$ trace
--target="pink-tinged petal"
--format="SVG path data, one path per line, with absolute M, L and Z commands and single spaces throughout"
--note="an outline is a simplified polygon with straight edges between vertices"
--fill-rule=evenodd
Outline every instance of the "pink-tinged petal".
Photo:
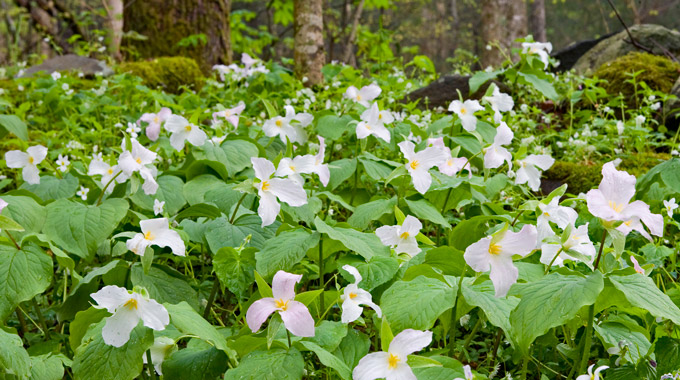
M 346 297 L 342 303 L 342 307 L 341 322 L 347 324 L 355 321 L 362 315 L 363 309 L 355 300 L 348 297 Z
M 151 141 L 155 141 L 159 138 L 161 127 L 160 123 L 149 123 L 145 130 L 146 135 Z
M 102 330 L 102 338 L 106 344 L 116 347 L 120 347 L 129 341 L 131 331 L 136 327 L 139 322 L 138 310 L 136 308 L 124 307 L 120 307 L 114 315 L 108 318 Z
M 597 217 L 607 221 L 619 220 L 619 213 L 612 209 L 609 204 L 609 200 L 605 198 L 604 194 L 601 190 L 597 189 L 591 189 L 586 195 L 587 204 L 588 210 L 591 214 Z
M 248 326 L 254 334 L 259 331 L 261 326 L 272 313 L 277 310 L 276 303 L 274 298 L 263 298 L 256 301 L 248 308 L 246 315 L 246 321 Z
M 9 168 L 22 168 L 28 165 L 29 156 L 27 153 L 17 150 L 12 150 L 5 153 L 5 159 L 6 163 Z
M 412 182 L 415 188 L 419 193 L 424 194 L 428 191 L 431 185 L 432 181 L 431 175 L 427 169 L 421 169 L 419 168 L 415 170 L 409 170 L 412 178 Z
M 38 164 L 44 160 L 47 154 L 48 150 L 47 148 L 41 145 L 38 145 L 30 147 L 27 150 L 27 154 L 35 160 L 31 163 L 36 166 Z
M 434 147 L 445 151 L 449 153 L 450 153 L 450 149 L 449 148 L 445 146 L 444 141 L 442 136 L 435 138 L 428 138 L 427 143 L 429 147 Z
M 3 209 L 7 206 L 8 206 L 8 203 L 2 199 L 0 199 L 0 213 L 1 213 Z
M 241 102 L 237 105 L 237 106 L 229 110 L 233 113 L 231 114 L 239 115 L 244 111 L 246 106 L 245 103 Z
M 542 170 L 546 170 L 550 168 L 554 164 L 555 160 L 549 155 L 536 155 L 532 154 L 527 157 L 523 162 L 541 169 Z
M 412 353 L 420 351 L 429 345 L 432 340 L 432 331 L 424 331 L 409 329 L 405 329 L 394 337 L 389 346 L 389 352 L 398 356 L 401 358 L 405 358 Z
M 373 135 L 389 143 L 391 140 L 391 136 L 389 130 L 382 124 L 378 124 L 373 128 L 372 132 Z
M 137 122 L 138 125 L 141 125 L 140 121 L 141 122 L 152 123 L 157 116 L 156 114 L 152 113 L 145 113 L 141 115 Z
M 537 236 L 537 229 L 532 225 L 523 225 L 521 230 L 516 233 L 510 230 L 506 231 L 502 239 L 497 243 L 501 248 L 500 256 L 506 256 L 511 257 L 514 255 L 526 256 L 533 251 L 536 246 Z
M 172 112 L 169 108 L 165 107 L 162 107 L 160 111 L 158 112 L 157 116 L 158 116 L 160 121 L 162 122 L 167 121 L 170 116 L 172 116 Z
M 293 300 L 295 296 L 295 285 L 302 279 L 302 275 L 292 274 L 284 271 L 280 270 L 274 275 L 272 282 L 272 290 L 274 299 L 289 300 Z
M 188 134 L 187 139 L 192 145 L 200 147 L 200 146 L 204 145 L 206 140 L 207 140 L 207 136 L 205 132 L 198 127 L 197 126 L 193 126 L 191 132 Z
M 302 337 L 313 337 L 315 334 L 315 322 L 308 309 L 303 303 L 293 300 L 288 302 L 286 310 L 278 312 L 286 328 L 294 335 Z
M 635 193 L 635 186 L 636 180 L 635 176 L 631 175 L 624 171 L 618 171 L 612 162 L 608 162 L 602 166 L 602 173 L 603 177 L 599 187 L 599 189 L 607 200 L 612 201 L 618 204 L 627 205 Z
M 259 191 L 260 198 L 258 210 L 258 214 L 262 220 L 262 227 L 270 225 L 275 221 L 279 213 L 280 209 L 280 205 L 277 200 L 276 196 L 269 192 Z
M 550 264 L 558 266 L 563 266 L 562 256 L 564 252 L 560 252 L 561 247 L 562 246 L 558 244 L 554 244 L 541 244 L 541 253 L 540 262 L 546 265 L 550 265 Z M 555 259 L 555 257 L 558 253 L 559 251 L 560 255 Z
M 644 269 L 640 266 L 638 261 L 637 260 L 634 256 L 630 256 L 630 259 L 632 263 L 634 268 L 637 273 L 645 275 L 645 273 Z
M 298 207 L 307 204 L 307 195 L 301 184 L 290 179 L 273 178 L 268 181 L 270 186 L 268 190 L 280 200 L 294 207 Z
M 489 249 L 491 242 L 491 237 L 485 237 L 467 247 L 464 254 L 464 258 L 467 264 L 476 272 L 485 272 L 490 270 L 490 264 L 491 254 L 489 253 Z
M 341 268 L 351 274 L 354 278 L 354 284 L 358 284 L 362 281 L 362 277 L 358 270 L 353 266 L 346 264 Z
M 256 157 L 252 157 L 251 160 L 252 165 L 255 172 L 255 176 L 259 179 L 263 181 L 269 179 L 275 172 L 275 168 L 272 162 L 264 158 Z
M 461 123 L 464 129 L 469 132 L 474 131 L 476 128 L 477 118 L 473 115 L 463 115 L 465 116 L 460 116 Z
M 40 182 L 40 177 L 38 168 L 34 165 L 29 164 L 22 168 L 22 176 L 25 182 L 29 183 L 30 184 L 39 184 Z
M 642 201 L 637 200 L 631 203 L 622 211 L 621 216 L 624 219 L 635 217 L 639 218 L 649 229 L 652 234 L 658 236 L 663 236 L 663 228 L 664 224 L 663 217 L 658 214 L 652 214 L 649 209 L 648 205 Z
M 494 286 L 496 297 L 502 297 L 506 296 L 511 286 L 517 282 L 518 274 L 518 269 L 514 266 L 511 258 L 498 255 L 491 255 L 491 265 L 490 278 Z
M 169 316 L 168 312 L 163 305 L 152 299 L 144 299 L 141 295 L 137 295 L 138 305 L 138 313 L 143 322 L 144 326 L 145 326 L 158 331 L 164 330 L 169 323 Z
M 383 245 L 390 246 L 396 246 L 400 241 L 399 235 L 400 233 L 400 226 L 396 225 L 397 226 L 382 226 L 378 228 L 375 232 L 381 241 Z
M 235 127 L 235 128 L 238 127 L 239 121 L 239 116 L 237 115 L 233 115 L 231 116 L 227 116 L 225 119 Z
M 167 229 L 159 233 L 155 236 L 154 243 L 155 244 L 160 247 L 170 247 L 174 255 L 181 256 L 185 256 L 186 252 L 185 244 L 178 233 L 173 230 Z
M 389 353 L 385 352 L 377 352 L 368 354 L 362 358 L 354 369 L 352 375 L 353 380 L 373 380 L 387 377 L 389 370 Z
M 429 147 L 415 154 L 415 158 L 419 163 L 424 168 L 428 169 L 434 166 L 436 166 L 444 162 L 447 158 L 447 154 L 442 150 L 435 147 Z
M 104 308 L 110 313 L 114 313 L 117 308 L 132 298 L 131 294 L 124 288 L 112 285 L 109 285 L 104 287 L 97 292 L 90 295 L 97 303 L 97 307 Z
M 415 158 L 415 154 L 414 150 L 415 146 L 411 141 L 405 140 L 397 144 L 405 158 L 409 161 L 411 161 Z
M 407 232 L 409 236 L 415 237 L 419 232 L 422 228 L 422 223 L 416 218 L 410 215 L 407 215 L 401 227 L 401 233 Z

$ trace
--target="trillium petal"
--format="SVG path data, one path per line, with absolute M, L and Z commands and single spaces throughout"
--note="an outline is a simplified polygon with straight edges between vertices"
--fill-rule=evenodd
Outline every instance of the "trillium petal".
M 383 245 L 390 246 L 395 246 L 399 244 L 400 240 L 399 236 L 400 226 L 382 226 L 376 229 L 375 233 L 380 239 Z
M 136 308 L 121 307 L 112 316 L 107 318 L 106 322 L 102 330 L 102 338 L 106 344 L 116 347 L 121 347 L 129 341 L 131 332 L 137 325 L 140 319 Z
M 152 171 L 146 167 L 142 167 L 139 172 L 144 181 L 142 188 L 146 195 L 155 195 L 159 186 L 155 179 Z
M 356 129 L 356 134 L 358 139 L 363 139 L 367 137 L 371 134 L 371 130 L 368 127 L 367 123 L 362 121 L 357 124 Z
M 274 275 L 272 282 L 272 290 L 274 299 L 290 300 L 294 299 L 295 295 L 295 285 L 302 279 L 302 275 L 288 273 L 284 271 L 280 270 Z
M 471 268 L 477 272 L 485 272 L 490 270 L 490 260 L 491 254 L 489 253 L 489 249 L 491 242 L 491 237 L 485 237 L 467 247 L 464 254 L 464 258 L 466 262 Z
M 35 145 L 37 146 L 32 146 L 27 149 L 27 154 L 34 159 L 33 164 L 34 165 L 36 165 L 43 161 L 47 155 L 48 149 L 45 147 L 41 145 Z
M 388 380 L 417 380 L 417 378 L 408 364 L 404 362 L 401 362 L 397 364 L 396 368 L 389 370 L 388 374 L 385 379 Z
M 22 168 L 28 165 L 29 156 L 27 153 L 17 150 L 12 150 L 5 153 L 5 159 L 6 163 L 9 168 Z
M 499 167 L 505 162 L 511 163 L 512 159 L 511 153 L 505 148 L 501 146 L 493 144 L 493 145 L 486 149 L 484 157 L 484 168 L 494 169 Z
M 435 147 L 429 147 L 415 154 L 415 158 L 424 168 L 428 169 L 432 167 L 440 164 L 445 161 L 447 157 L 446 153 L 441 150 Z
M 161 127 L 160 123 L 150 122 L 147 126 L 145 130 L 145 134 L 151 141 L 155 141 L 159 138 Z
M 152 299 L 146 299 L 141 296 L 138 296 L 138 313 L 142 320 L 145 326 L 158 331 L 163 330 L 169 323 L 169 314 L 163 305 Z
M 259 331 L 261 326 L 272 313 L 277 310 L 274 298 L 267 297 L 269 298 L 263 298 L 256 301 L 249 307 L 246 313 L 246 321 L 248 326 L 253 333 Z
M 599 189 L 607 200 L 620 204 L 627 205 L 635 193 L 635 186 L 636 180 L 635 176 L 629 174 L 624 171 L 618 171 L 612 162 L 608 162 L 602 166 L 602 180 L 599 186 Z
M 376 313 L 378 317 L 382 317 L 382 312 L 379 306 L 372 302 L 372 297 L 370 293 L 362 289 L 356 288 L 356 296 L 354 299 L 355 303 L 367 306 L 373 309 Z
M 252 165 L 255 172 L 255 177 L 263 181 L 269 179 L 275 172 L 275 168 L 272 162 L 264 158 L 256 157 L 252 157 L 251 160 Z
M 389 143 L 391 140 L 391 136 L 389 130 L 382 124 L 378 124 L 373 128 L 372 133 L 373 135 Z
M 109 313 L 114 313 L 118 306 L 122 305 L 131 298 L 131 294 L 124 288 L 112 285 L 107 285 L 97 292 L 90 295 L 97 303 L 98 307 L 106 308 Z
M 260 199 L 258 209 L 258 214 L 262 220 L 262 227 L 270 225 L 275 221 L 278 215 L 280 210 L 280 206 L 275 195 L 269 192 L 259 191 Z
M 107 175 L 110 173 L 108 173 L 111 168 L 108 164 L 100 160 L 92 160 L 88 168 L 88 173 L 86 173 L 90 176 L 95 175 Z
M 297 120 L 300 124 L 300 126 L 304 127 L 310 124 L 313 120 L 313 115 L 312 115 L 308 113 L 302 112 L 295 115 L 294 120 Z
M 301 184 L 289 179 L 274 178 L 269 181 L 270 187 L 269 191 L 273 194 L 280 200 L 294 207 L 305 205 L 307 202 L 307 195 Z
M 316 171 L 315 171 L 318 176 L 321 183 L 324 187 L 328 185 L 330 178 L 330 172 L 329 168 L 327 164 L 323 164 L 316 167 Z
M 314 320 L 306 306 L 302 303 L 297 301 L 290 300 L 285 311 L 280 311 L 279 313 L 286 328 L 294 335 L 302 337 L 313 337 L 315 334 L 315 325 Z
M 448 108 L 448 111 L 453 112 L 457 114 L 460 114 L 460 111 L 463 105 L 463 103 L 458 100 L 453 100 L 450 104 Z
M 397 254 L 401 253 L 405 253 L 412 257 L 416 255 L 421 252 L 415 237 L 410 237 L 406 239 L 401 239 L 394 249 Z
M 30 184 L 39 184 L 40 182 L 40 177 L 38 168 L 35 165 L 29 164 L 25 166 L 24 166 L 22 170 L 22 176 L 25 182 L 29 183 Z
M 598 189 L 593 189 L 587 192 L 586 197 L 588 211 L 593 215 L 604 220 L 608 221 L 619 220 L 619 213 L 618 213 L 610 207 L 609 202 L 605 197 L 602 191 Z
M 185 252 L 186 250 L 184 241 L 181 238 L 178 232 L 173 230 L 168 229 L 161 232 L 155 237 L 154 242 L 157 246 L 162 247 L 170 247 L 174 255 L 181 256 L 185 256 Z
M 200 146 L 204 145 L 206 140 L 207 140 L 207 136 L 205 132 L 198 127 L 194 126 L 189 134 L 188 133 L 187 139 L 192 145 L 200 147 Z
M 166 129 L 174 134 L 180 132 L 184 131 L 185 127 L 190 124 L 187 119 L 179 115 L 170 115 L 166 121 L 165 126 Z
M 402 233 L 406 232 L 410 236 L 415 237 L 419 232 L 422 228 L 422 223 L 416 218 L 408 214 L 404 220 L 403 224 L 402 224 L 400 232 Z
M 126 241 L 126 247 L 131 251 L 136 254 L 140 256 L 144 256 L 146 248 L 152 243 L 149 240 L 145 239 L 143 234 L 139 233 L 132 238 Z
M 498 244 L 501 246 L 501 256 L 506 256 L 511 257 L 514 255 L 526 256 L 533 251 L 536 246 L 537 234 L 537 229 L 532 225 L 523 225 L 521 230 L 516 233 L 512 231 L 506 231 L 503 237 Z
M 354 284 L 358 284 L 362 281 L 362 277 L 358 270 L 353 266 L 347 264 L 345 265 L 341 268 L 351 274 L 354 278 Z
M 511 257 L 501 257 L 503 256 L 496 257 L 492 255 L 491 260 L 491 269 L 489 277 L 494 285 L 495 293 L 495 297 L 502 297 L 506 296 L 511 286 L 517 282 L 518 274 L 518 270 L 513 264 Z M 535 240 L 532 246 L 535 244 Z
M 373 83 L 372 84 L 362 87 L 359 93 L 362 97 L 362 101 L 369 102 L 373 100 L 379 96 L 381 94 L 382 90 L 379 86 Z
M 389 353 L 385 352 L 377 352 L 368 354 L 362 358 L 354 369 L 352 373 L 353 380 L 373 380 L 387 377 L 389 369 Z
M 415 159 L 415 154 L 414 150 L 415 146 L 411 141 L 405 140 L 401 142 L 398 145 L 401 151 L 404 156 L 408 161 L 413 161 L 411 160 Z
M 555 160 L 549 155 L 537 155 L 531 154 L 523 161 L 542 170 L 546 170 L 550 168 L 554 164 Z
M 141 166 L 136 162 L 132 155 L 130 151 L 124 151 L 119 158 L 118 165 L 125 174 L 129 176 L 134 172 L 138 170 Z
M 555 257 L 558 253 L 562 247 L 558 244 L 554 244 L 550 243 L 551 244 L 541 244 L 541 253 L 540 262 L 546 265 L 550 265 L 552 262 L 552 265 L 561 266 L 563 265 L 563 261 L 561 257 L 564 252 L 560 252 L 560 256 L 555 259 Z
M 172 147 L 178 151 L 180 151 L 184 148 L 185 142 L 188 136 L 187 132 L 181 131 L 179 132 L 173 132 L 170 137 L 170 143 Z
M 412 182 L 415 188 L 419 193 L 424 194 L 428 191 L 431 185 L 432 181 L 431 175 L 430 175 L 429 171 L 424 168 L 423 169 L 419 169 L 413 170 L 409 170 L 412 178 Z
M 389 346 L 389 352 L 397 355 L 401 358 L 405 358 L 412 353 L 419 351 L 428 346 L 432 340 L 432 331 L 424 331 L 409 329 L 405 329 L 394 337 Z
M 361 315 L 364 309 L 354 300 L 348 297 L 343 300 L 342 306 L 341 323 L 350 323 L 356 321 Z
M 514 133 L 512 131 L 505 122 L 501 122 L 499 126 L 496 130 L 496 134 L 494 138 L 494 144 L 501 145 L 507 145 L 511 143 L 514 137 Z
M 476 128 L 477 118 L 473 115 L 463 115 L 465 116 L 460 116 L 461 123 L 464 129 L 469 132 L 474 131 Z

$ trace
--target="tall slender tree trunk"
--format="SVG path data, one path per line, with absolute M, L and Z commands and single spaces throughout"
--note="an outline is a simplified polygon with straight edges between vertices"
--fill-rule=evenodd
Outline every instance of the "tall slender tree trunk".
M 481 5 L 482 36 L 486 44 L 498 44 L 500 48 L 509 53 L 509 49 L 514 45 L 514 40 L 527 34 L 527 26 L 526 5 L 524 0 L 482 0 Z M 505 59 L 504 55 L 495 47 L 490 49 L 486 48 L 482 51 L 481 61 L 483 66 L 499 66 Z
M 321 70 L 325 62 L 325 58 L 323 34 L 323 0 L 294 0 L 294 27 L 295 31 L 294 44 L 294 50 L 295 72 L 298 78 L 307 77 L 306 86 L 320 85 L 323 81 L 323 77 Z
M 354 50 L 354 44 L 356 37 L 359 21 L 361 17 L 365 1 L 366 0 L 360 0 L 359 4 L 358 4 L 352 19 L 350 33 L 346 41 L 345 50 L 343 56 L 343 62 L 350 64 L 350 59 Z
M 229 20 L 229 15 L 231 7 L 231 0 L 137 0 L 127 2 L 124 12 L 124 30 L 129 31 L 134 31 L 147 37 L 147 40 L 125 40 L 123 44 L 134 49 L 143 58 L 150 58 L 163 56 L 182 55 L 196 59 L 203 70 L 208 71 L 214 64 L 223 63 L 230 63 L 232 59 Z M 198 34 L 204 34 L 207 40 L 205 44 L 194 46 L 179 47 L 177 43 L 184 38 Z
M 533 36 L 535 41 L 543 42 L 547 42 L 546 31 L 545 0 L 534 0 L 529 3 L 529 12 L 530 16 L 529 21 L 529 28 L 530 32 Z
M 123 0 L 107 0 L 105 3 L 108 16 L 110 31 L 110 38 L 109 51 L 117 60 L 121 59 L 120 49 L 123 33 L 123 17 L 124 5 Z

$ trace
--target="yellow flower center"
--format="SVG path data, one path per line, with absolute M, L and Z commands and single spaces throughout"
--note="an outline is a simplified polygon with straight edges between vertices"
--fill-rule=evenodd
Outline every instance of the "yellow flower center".
M 467 112 L 466 108 L 461 108 L 460 113 L 462 114 L 466 114 Z
M 111 168 L 110 167 L 107 171 L 107 172 L 109 175 L 113 174 L 113 169 Z
M 632 219 L 627 221 L 626 221 L 622 224 L 624 224 L 629 227 L 630 227 L 632 223 Z
M 400 236 L 401 239 L 406 239 L 410 237 L 408 236 L 410 236 L 408 232 L 403 232 Z
M 35 160 L 34 157 L 30 156 L 29 155 L 28 160 L 29 164 L 33 164 Z
M 123 306 L 131 310 L 134 309 L 138 309 L 138 302 L 136 299 L 132 298 L 125 302 Z
M 268 181 L 263 181 L 261 185 L 261 190 L 263 191 L 267 191 L 269 189 L 270 185 Z
M 136 160 L 134 160 L 138 163 L 136 164 L 141 164 L 142 162 L 141 158 L 136 158 Z
M 488 250 L 490 254 L 495 255 L 499 255 L 501 252 L 502 248 L 499 244 L 493 243 L 491 243 Z
M 389 357 L 388 358 L 388 367 L 391 369 L 395 369 L 400 361 L 399 357 L 395 355 L 390 353 Z
M 381 118 L 382 120 L 383 115 L 380 113 L 378 116 L 379 121 Z
M 225 116 L 227 117 L 231 116 L 231 112 L 229 110 L 225 110 Z
M 544 212 L 543 215 L 547 217 L 550 217 L 550 214 L 548 212 Z
M 622 204 L 620 204 L 610 200 L 608 203 L 609 207 L 613 210 L 618 213 L 621 213 L 624 207 L 624 205 Z
M 415 161 L 410 162 L 409 167 L 410 165 L 411 169 L 416 170 L 420 164 L 418 160 L 413 160 Z
M 357 95 L 356 98 L 357 101 L 361 101 L 362 98 L 361 95 Z
M 357 294 L 353 292 L 352 291 L 349 295 L 349 298 L 352 299 L 356 298 L 357 296 Z
M 276 120 L 275 124 L 277 127 L 281 127 L 282 125 L 282 121 L 280 120 Z
M 151 233 L 151 231 L 149 231 L 144 234 L 144 238 L 147 240 L 153 240 L 154 238 L 154 237 Z
M 288 167 L 293 171 L 295 172 L 296 168 L 295 166 L 291 165 Z
M 159 123 L 160 121 L 158 116 L 154 117 L 153 121 L 155 122 L 153 123 Z
M 192 126 L 190 125 L 186 125 L 184 128 L 186 132 L 190 132 L 192 130 Z
M 447 162 L 447 166 L 451 167 L 451 165 L 452 167 L 454 163 L 452 159 L 448 159 Z
M 275 301 L 275 306 L 282 311 L 286 311 L 288 306 L 288 302 L 290 301 L 286 300 L 279 299 Z

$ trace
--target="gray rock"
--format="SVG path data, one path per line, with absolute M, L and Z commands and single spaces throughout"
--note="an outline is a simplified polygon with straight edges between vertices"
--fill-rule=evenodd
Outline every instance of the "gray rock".
M 73 54 L 69 54 L 67 55 L 59 56 L 45 60 L 42 64 L 30 67 L 24 71 L 20 77 L 31 77 L 41 71 L 50 74 L 56 71 L 72 71 L 81 72 L 87 76 L 93 76 L 99 73 L 107 77 L 115 72 L 102 61 Z
M 574 65 L 574 69 L 578 72 L 583 74 L 594 71 L 603 64 L 634 51 L 641 51 L 631 44 L 628 36 L 625 30 L 600 42 L 585 53 Z M 639 44 L 647 48 L 651 49 L 653 54 L 660 55 L 664 55 L 664 49 L 667 50 L 676 57 L 680 56 L 680 32 L 668 29 L 660 25 L 648 24 L 636 25 L 629 28 L 630 32 Z
M 498 81 L 488 81 L 483 85 L 473 94 L 469 94 L 469 82 L 470 76 L 457 75 L 452 75 L 444 76 L 424 87 L 414 91 L 406 95 L 402 102 L 406 103 L 420 100 L 418 107 L 422 109 L 427 108 L 433 109 L 439 107 L 447 108 L 452 101 L 459 99 L 458 92 L 459 90 L 464 99 L 475 99 L 479 100 L 485 93 L 487 89 L 492 82 L 496 84 L 503 93 L 510 93 L 510 88 L 506 85 Z
M 585 40 L 574 43 L 550 55 L 561 63 L 555 69 L 556 72 L 562 72 L 567 71 L 574 67 L 577 61 L 592 48 L 598 44 L 599 42 L 616 34 L 618 32 L 613 32 L 594 39 Z

